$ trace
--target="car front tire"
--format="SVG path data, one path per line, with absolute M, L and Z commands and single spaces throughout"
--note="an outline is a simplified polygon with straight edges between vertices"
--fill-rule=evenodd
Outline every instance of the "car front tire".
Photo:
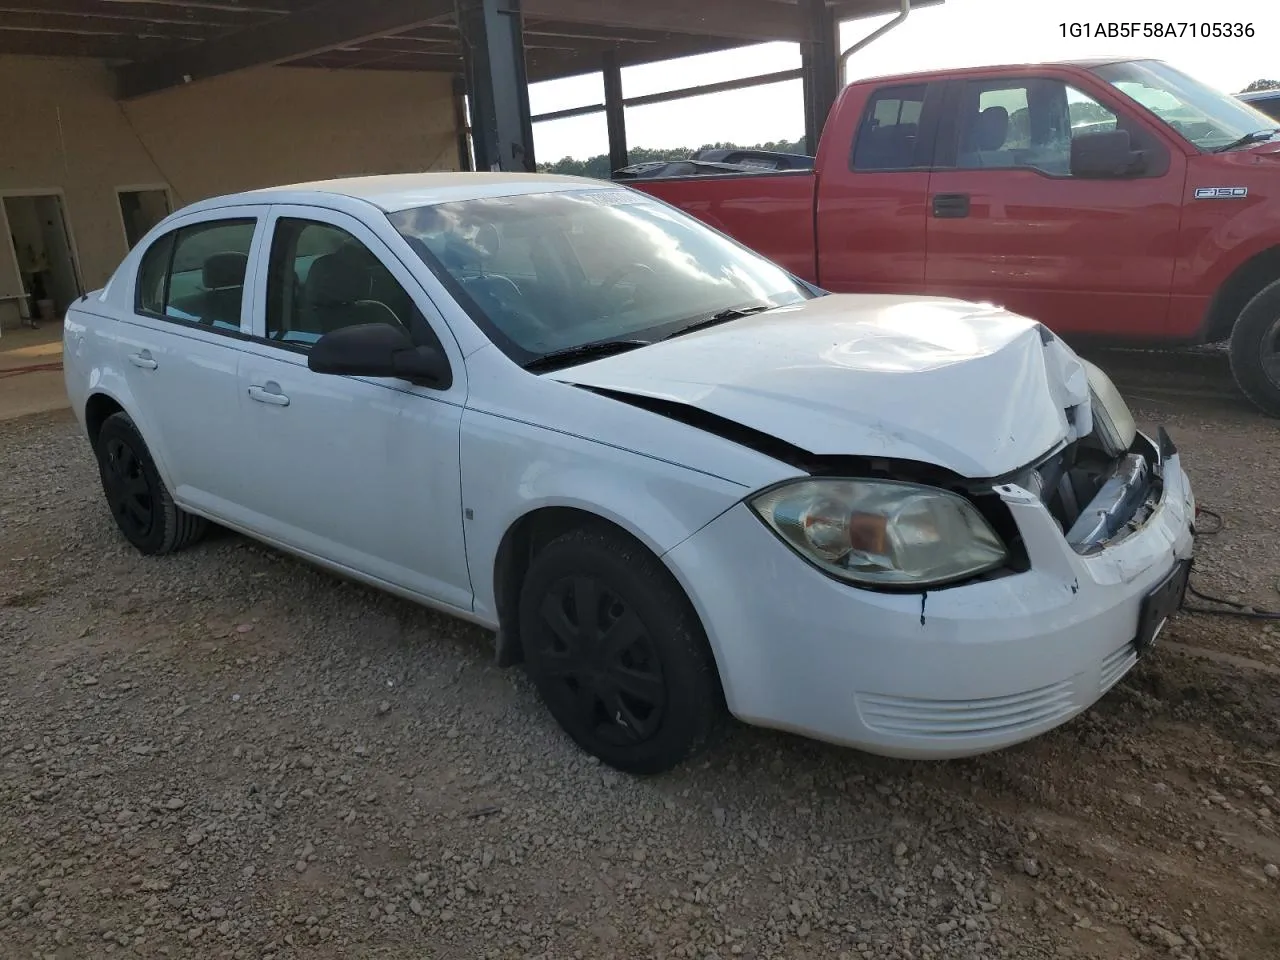
M 1242 311 L 1233 329 L 1230 341 L 1230 359 L 1233 375 L 1240 389 L 1253 404 L 1272 417 L 1280 417 L 1280 280 L 1265 288 L 1250 301 Z
M 727 713 L 716 666 L 704 633 L 688 599 L 662 564 L 638 542 L 607 529 L 573 529 L 544 547 L 535 557 L 522 586 L 519 603 L 520 634 L 528 673 L 554 718 L 581 748 L 617 770 L 640 775 L 662 774 L 706 749 L 722 731 Z
M 206 533 L 207 521 L 178 508 L 162 480 L 146 445 L 131 418 L 122 411 L 109 416 L 101 426 L 95 447 L 105 498 L 120 531 L 133 546 L 145 555 L 164 555 L 194 544 Z

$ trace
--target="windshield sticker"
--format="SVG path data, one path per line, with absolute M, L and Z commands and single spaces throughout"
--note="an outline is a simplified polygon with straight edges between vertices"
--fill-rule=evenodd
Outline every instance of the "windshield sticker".
M 575 192 L 573 196 L 577 199 L 606 206 L 633 205 L 647 203 L 647 196 L 628 189 L 605 189 Z
M 1196 189 L 1194 195 L 1196 199 L 1231 199 L 1248 197 L 1248 187 L 1202 187 Z

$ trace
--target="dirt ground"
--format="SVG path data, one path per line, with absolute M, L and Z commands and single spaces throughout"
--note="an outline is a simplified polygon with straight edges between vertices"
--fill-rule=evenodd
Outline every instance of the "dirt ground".
M 0 422 L 0 956 L 19 958 L 151 957 L 660 958 L 1280 957 L 1280 625 L 1183 613 L 1163 634 L 1154 652 L 1095 708 L 1053 733 L 1006 752 L 951 764 L 888 761 L 775 733 L 739 727 L 712 755 L 665 778 L 632 781 L 588 761 L 558 732 L 520 671 L 493 667 L 490 638 L 476 629 L 336 579 L 229 533 L 169 559 L 142 559 L 123 543 L 103 506 L 89 450 L 65 410 Z M 1224 516 L 1222 532 L 1201 537 L 1196 585 L 1204 592 L 1280 608 L 1280 428 L 1235 399 L 1214 354 L 1163 363 L 1135 353 L 1107 358 L 1146 424 L 1165 423 L 1181 447 L 1202 504 Z
M 66 396 L 61 365 L 61 323 L 44 323 L 35 329 L 20 327 L 6 329 L 0 337 L 0 421 L 60 409 L 66 406 Z

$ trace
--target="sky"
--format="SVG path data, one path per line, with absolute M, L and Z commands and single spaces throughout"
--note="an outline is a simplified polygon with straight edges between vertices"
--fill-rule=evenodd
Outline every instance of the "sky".
M 1280 4 L 1273 0 L 948 0 L 942 5 L 917 9 L 899 26 L 850 59 L 847 80 L 930 69 L 1114 55 L 1159 58 L 1226 92 L 1238 91 L 1257 78 L 1280 79 Z M 628 143 L 632 147 L 673 148 L 725 141 L 747 144 L 800 138 L 804 133 L 801 84 L 799 80 L 627 110 Z M 798 44 L 773 43 L 623 70 L 623 96 L 631 97 L 800 67 Z M 1063 37 L 1062 23 L 1199 23 L 1210 16 L 1215 23 L 1253 24 L 1253 38 L 1205 39 L 1198 37 L 1108 39 Z M 604 115 L 597 115 L 535 124 L 535 154 L 543 163 L 569 156 L 583 159 L 608 152 Z M 530 101 L 534 114 L 603 102 L 602 79 L 596 75 L 533 84 Z M 848 47 L 894 17 L 887 15 L 843 24 L 842 47 Z

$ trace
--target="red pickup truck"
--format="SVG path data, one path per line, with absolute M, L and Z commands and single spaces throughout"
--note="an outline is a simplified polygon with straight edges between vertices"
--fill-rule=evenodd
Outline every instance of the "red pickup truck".
M 1068 339 L 1088 337 L 1143 344 L 1229 342 L 1232 368 L 1243 393 L 1270 415 L 1280 416 L 1280 132 L 1277 121 L 1157 60 L 1100 60 L 934 72 L 863 81 L 847 86 L 828 119 L 811 172 L 743 173 L 634 181 L 631 185 L 687 211 L 828 291 L 919 293 L 993 302 L 1039 320 Z

